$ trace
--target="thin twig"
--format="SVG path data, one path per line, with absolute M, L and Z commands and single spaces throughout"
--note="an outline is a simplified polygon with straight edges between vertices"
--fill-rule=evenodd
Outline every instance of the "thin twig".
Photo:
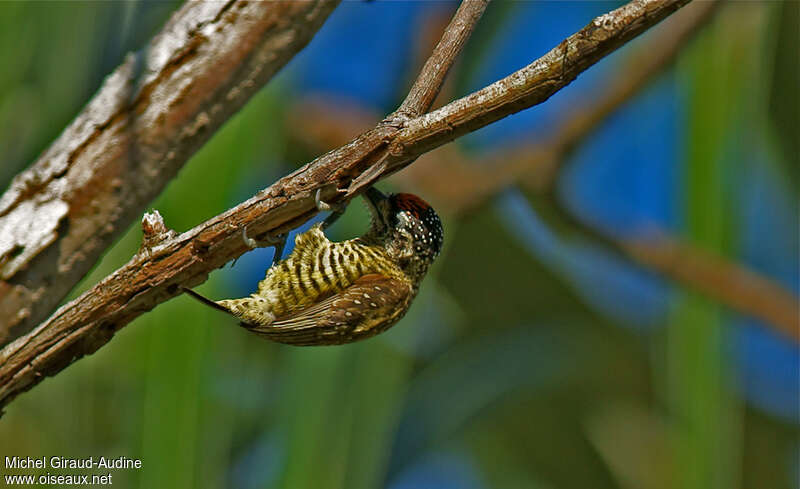
M 331 202 L 352 198 L 367 186 L 407 165 L 421 154 L 498 119 L 544 101 L 590 66 L 685 4 L 689 0 L 636 0 L 596 19 L 534 63 L 476 93 L 401 125 L 381 124 L 342 147 L 318 158 L 247 201 L 179 236 L 165 239 L 160 244 L 144 249 L 128 263 L 78 298 L 62 307 L 32 332 L 18 339 L 0 351 L 0 406 L 4 406 L 16 396 L 40 382 L 43 377 L 55 374 L 80 357 L 96 350 L 108 342 L 116 331 L 144 312 L 180 293 L 180 286 L 193 286 L 204 280 L 209 272 L 248 250 L 239 231 L 246 226 L 251 236 L 282 231 L 297 226 L 315 213 L 314 194 L 321 188 L 323 200 Z
M 199 147 L 308 42 L 339 1 L 321 0 L 302 2 L 290 0 L 273 2 L 185 2 L 143 51 L 128 56 L 123 64 L 114 71 L 86 107 L 29 169 L 18 175 L 0 199 L 0 344 L 27 332 L 44 319 L 97 261 L 103 252 L 133 223 Z
M 416 117 L 429 110 L 441 88 L 447 74 L 484 12 L 489 0 L 463 0 L 441 38 L 416 79 L 407 96 L 395 113 L 388 117 L 401 117 L 406 119 Z

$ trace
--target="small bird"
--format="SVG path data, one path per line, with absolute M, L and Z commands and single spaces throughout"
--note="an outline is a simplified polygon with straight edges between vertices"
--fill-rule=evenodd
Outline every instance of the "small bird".
M 342 213 L 338 210 L 323 222 L 296 236 L 294 251 L 284 260 L 275 262 L 267 271 L 256 292 L 244 298 L 213 301 L 189 289 L 184 290 L 205 304 L 236 316 L 245 328 L 277 342 L 295 345 L 329 345 L 349 343 L 373 336 L 386 330 L 402 318 L 409 308 L 428 269 L 441 250 L 443 242 L 443 230 L 440 219 L 431 206 L 415 195 L 402 193 L 386 196 L 373 187 L 363 194 L 371 215 L 371 226 L 364 236 L 342 242 L 330 242 L 322 231 Z M 330 208 L 316 196 L 318 208 Z M 276 259 L 280 258 L 280 245 L 276 250 Z

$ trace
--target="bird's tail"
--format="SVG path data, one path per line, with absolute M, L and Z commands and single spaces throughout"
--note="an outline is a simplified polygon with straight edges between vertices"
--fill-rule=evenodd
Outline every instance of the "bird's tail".
M 182 290 L 190 295 L 190 296 L 204 304 L 216 309 L 223 311 L 230 314 L 232 312 L 223 306 L 212 300 L 188 288 L 182 288 Z

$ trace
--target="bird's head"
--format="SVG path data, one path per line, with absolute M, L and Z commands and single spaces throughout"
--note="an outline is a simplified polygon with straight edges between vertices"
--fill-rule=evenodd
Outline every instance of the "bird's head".
M 385 195 L 373 187 L 363 193 L 372 217 L 370 229 L 366 237 L 382 245 L 390 256 L 400 264 L 401 268 L 413 274 L 424 274 L 441 250 L 443 242 L 443 229 L 439 217 L 429 204 L 415 195 L 404 193 Z

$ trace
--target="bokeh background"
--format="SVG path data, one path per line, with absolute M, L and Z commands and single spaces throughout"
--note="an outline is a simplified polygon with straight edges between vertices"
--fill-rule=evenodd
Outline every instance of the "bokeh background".
M 166 302 L 119 332 L 110 344 L 14 400 L 0 422 L 0 455 L 123 456 L 143 459 L 143 469 L 114 472 L 114 487 L 235 488 L 554 488 L 798 488 L 799 346 L 753 319 L 742 316 L 626 260 L 595 235 L 556 221 L 529 189 L 512 187 L 464 213 L 442 212 L 447 244 L 408 316 L 385 335 L 354 345 L 303 349 L 272 344 L 245 332 L 232 319 L 183 297 Z M 659 77 L 609 116 L 571 152 L 557 183 L 558 196 L 584 223 L 608 236 L 625 236 L 656 227 L 751 268 L 798 294 L 798 2 L 734 2 L 724 6 Z M 344 2 L 306 49 L 212 139 L 153 204 L 172 228 L 182 232 L 236 204 L 334 145 L 318 128 L 320 115 L 358 133 L 397 106 L 434 38 L 456 6 L 446 2 Z M 128 51 L 142 48 L 177 6 L 176 2 L 0 2 L 0 190 L 56 137 Z M 444 90 L 450 97 L 464 95 L 520 68 L 619 2 L 501 2 L 491 5 Z M 625 56 L 650 34 L 601 62 L 546 102 L 454 142 L 459 151 L 476 161 L 549 130 L 562 115 L 590 101 L 604 81 L 626 69 Z M 257 250 L 215 273 L 199 290 L 215 298 L 247 295 L 263 275 L 273 250 Z M 138 248 L 141 232 L 135 223 L 74 292 L 72 298 L 124 263 Z M 366 209 L 356 203 L 329 233 L 333 239 L 348 239 L 366 230 Z M 380 184 L 383 190 L 414 191 L 401 176 Z M 433 167 L 443 147 L 414 164 Z M 448 203 L 435 195 L 422 195 L 444 210 Z

